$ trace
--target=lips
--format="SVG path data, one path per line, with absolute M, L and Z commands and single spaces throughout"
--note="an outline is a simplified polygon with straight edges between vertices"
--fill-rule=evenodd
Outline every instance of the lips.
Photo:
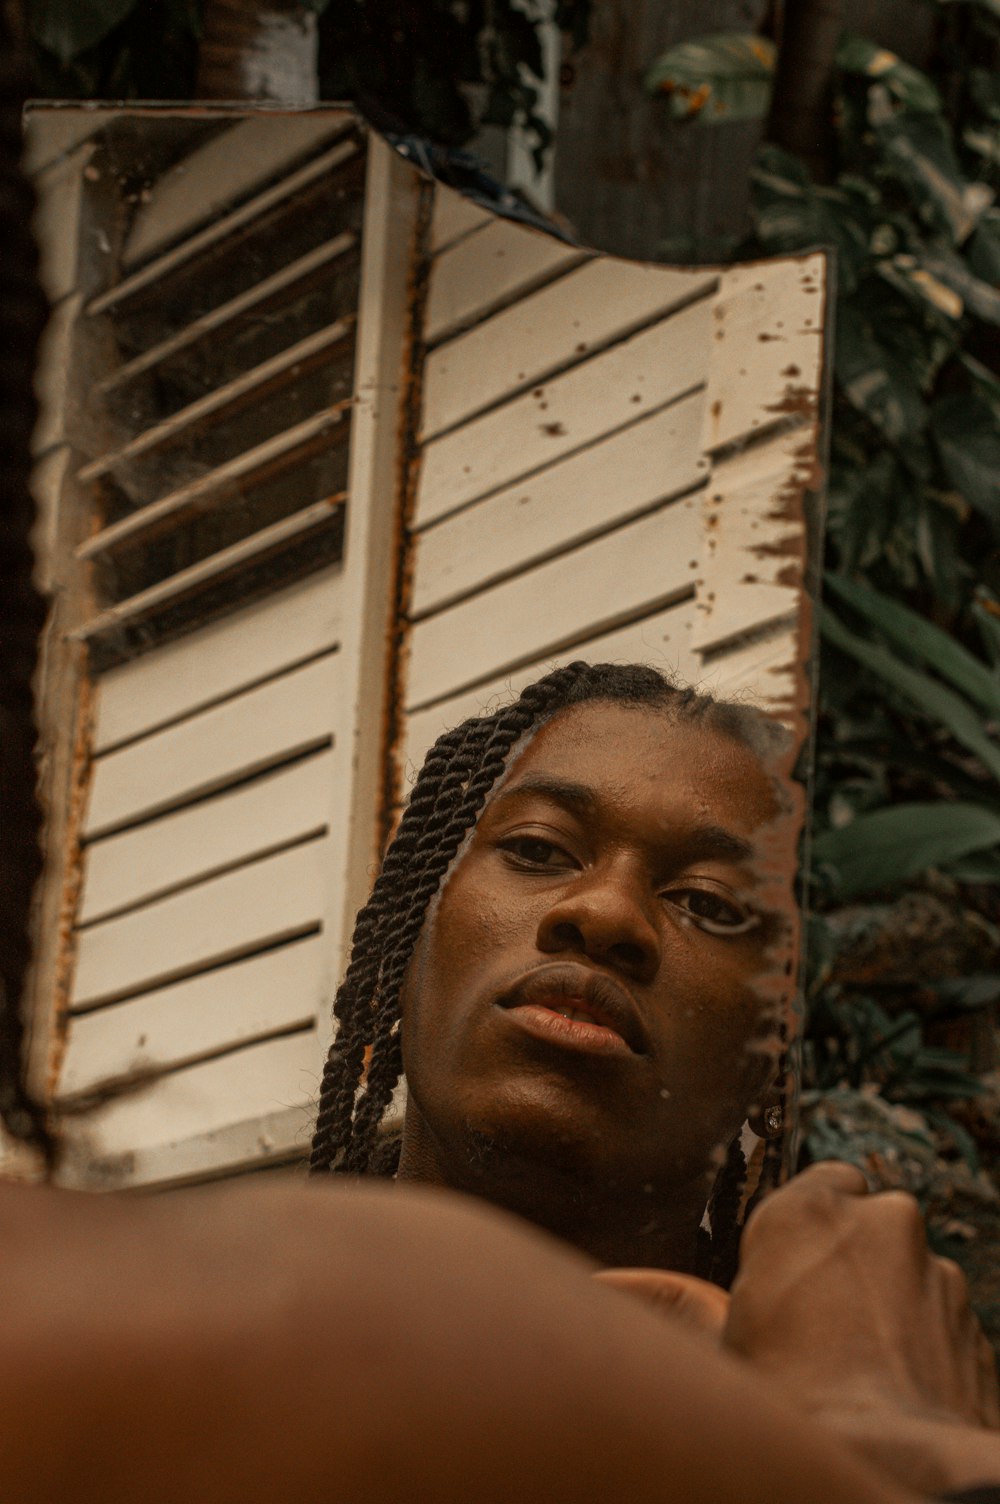
M 556 1015 L 565 1011 L 585 1016 L 580 1022 L 585 1029 L 588 1021 L 619 1036 L 633 1053 L 642 1054 L 648 1050 L 648 1040 L 633 999 L 626 989 L 611 977 L 583 966 L 569 963 L 536 967 L 499 999 L 499 1005 L 505 1009 L 532 1008 L 551 1009 Z

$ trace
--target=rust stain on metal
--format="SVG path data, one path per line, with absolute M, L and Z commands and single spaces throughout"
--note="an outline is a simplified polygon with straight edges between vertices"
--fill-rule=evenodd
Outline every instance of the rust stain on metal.
M 424 326 L 432 263 L 430 248 L 431 223 L 436 189 L 433 181 L 421 177 L 410 265 L 408 296 L 409 318 L 402 349 L 397 464 L 395 527 L 391 544 L 395 563 L 391 619 L 387 636 L 386 690 L 381 741 L 382 794 L 378 818 L 380 853 L 389 842 L 402 800 L 402 745 L 404 726 L 401 689 L 409 657 L 411 628 L 408 619 L 412 597 L 414 556 L 412 524 L 423 449 L 418 439 L 422 402 L 422 382 L 426 353 Z
M 50 1100 L 54 1098 L 68 1040 L 71 994 L 76 958 L 76 919 L 82 890 L 84 861 L 82 831 L 91 774 L 95 702 L 95 688 L 89 668 L 87 650 L 80 649 L 82 667 L 78 681 L 76 718 L 68 776 L 65 837 L 53 983 L 54 1022 L 48 1059 L 47 1089 Z

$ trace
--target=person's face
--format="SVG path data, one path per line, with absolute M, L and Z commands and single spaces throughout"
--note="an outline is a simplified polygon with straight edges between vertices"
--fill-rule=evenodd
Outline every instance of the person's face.
M 520 752 L 493 793 L 429 913 L 402 990 L 403 1055 L 412 1112 L 447 1160 L 489 1146 L 599 1182 L 606 1191 L 679 1186 L 707 1173 L 715 1149 L 731 1140 L 773 1074 L 777 995 L 787 986 L 788 918 L 774 912 L 774 881 L 760 855 L 780 827 L 773 782 L 751 751 L 723 734 L 649 710 L 592 702 L 559 712 Z

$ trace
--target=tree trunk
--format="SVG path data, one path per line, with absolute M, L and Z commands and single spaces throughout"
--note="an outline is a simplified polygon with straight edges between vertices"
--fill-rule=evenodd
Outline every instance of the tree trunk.
M 269 100 L 300 104 L 316 103 L 318 92 L 317 65 L 317 20 L 315 12 L 297 0 L 208 0 L 204 8 L 196 90 L 200 100 Z
M 773 102 L 765 138 L 803 159 L 817 181 L 828 181 L 833 174 L 834 140 L 832 85 L 833 67 L 844 19 L 844 0 L 786 0 L 782 14 L 781 33 Z

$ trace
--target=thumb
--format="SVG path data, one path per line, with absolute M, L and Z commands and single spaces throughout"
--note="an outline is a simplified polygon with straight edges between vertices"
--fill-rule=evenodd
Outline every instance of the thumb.
M 692 1275 L 657 1269 L 631 1268 L 614 1268 L 598 1271 L 593 1277 L 600 1282 L 621 1290 L 650 1304 L 667 1319 L 679 1321 L 691 1329 L 700 1331 L 720 1343 L 727 1318 L 730 1298 L 727 1292 L 715 1285 Z

